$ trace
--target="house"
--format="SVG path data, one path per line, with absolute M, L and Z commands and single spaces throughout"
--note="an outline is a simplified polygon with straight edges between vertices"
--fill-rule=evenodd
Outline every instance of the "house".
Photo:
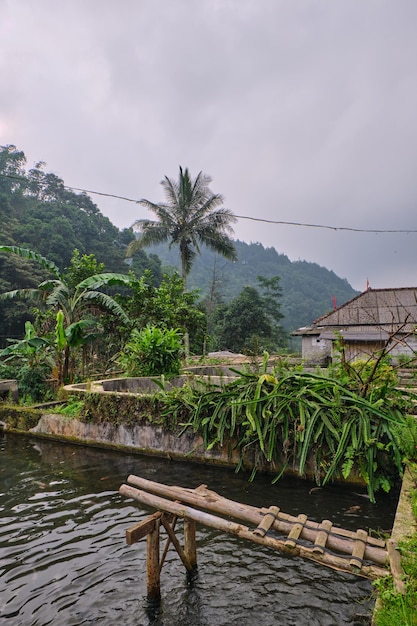
M 346 359 L 350 361 L 360 358 L 366 358 L 385 347 L 393 359 L 401 355 L 412 356 L 417 352 L 417 287 L 415 288 L 369 289 L 327 314 L 317 319 L 309 326 L 298 329 L 290 334 L 302 337 L 302 358 L 309 364 L 326 364 L 331 362 L 336 339 L 340 337 L 344 343 Z

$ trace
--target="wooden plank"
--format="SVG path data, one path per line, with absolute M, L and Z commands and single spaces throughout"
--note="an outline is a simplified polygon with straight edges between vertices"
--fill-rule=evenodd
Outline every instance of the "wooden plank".
M 146 505 L 151 506 L 162 511 L 167 511 L 182 517 L 188 517 L 206 526 L 235 535 L 241 538 L 292 555 L 296 554 L 331 568 L 352 573 L 346 559 L 330 554 L 315 554 L 311 549 L 298 545 L 293 549 L 286 547 L 284 541 L 268 535 L 263 537 L 254 534 L 247 526 L 201 511 L 180 503 L 171 501 L 135 488 L 128 485 L 122 485 L 119 489 L 120 494 Z M 385 576 L 389 573 L 386 569 L 373 565 L 363 567 L 358 575 L 370 578 L 376 578 Z
M 293 548 L 297 545 L 297 541 L 299 538 L 302 531 L 307 520 L 307 516 L 304 514 L 299 514 L 298 517 L 299 523 L 294 524 L 288 536 L 288 539 L 284 542 L 287 547 Z
M 146 491 L 166 498 L 177 499 L 184 503 L 237 519 L 257 527 L 269 509 L 265 508 L 258 508 L 227 499 L 201 485 L 195 489 L 188 489 L 176 486 L 169 486 L 133 475 L 128 476 L 128 482 Z M 326 545 L 329 549 L 351 555 L 354 547 L 355 532 L 342 529 L 333 526 Z M 385 542 L 379 539 L 368 536 L 365 552 L 365 558 L 379 565 L 384 566 L 388 564 L 388 556 L 385 546 Z M 295 524 L 299 523 L 298 518 L 279 511 L 278 518 L 274 523 L 272 529 L 279 533 L 288 535 Z M 300 534 L 301 539 L 314 543 L 319 529 L 319 523 L 307 520 Z
M 131 545 L 139 541 L 143 538 L 150 532 L 154 530 L 156 521 L 161 517 L 161 513 L 157 512 L 152 515 L 138 523 L 130 527 L 126 531 L 126 541 L 127 545 Z
M 328 540 L 329 534 L 332 528 L 332 522 L 329 520 L 323 520 L 319 527 L 319 532 L 318 532 L 314 543 L 313 552 L 317 554 L 324 554 L 324 549 L 326 545 Z
M 390 563 L 390 567 L 395 587 L 398 593 L 403 594 L 406 592 L 405 585 L 403 578 L 404 573 L 402 568 L 401 561 L 401 555 L 398 549 L 398 545 L 396 541 L 389 539 L 387 545 Z
M 268 512 L 264 515 L 262 520 L 256 529 L 253 531 L 255 535 L 265 536 L 268 531 L 271 527 L 277 518 L 279 511 L 279 507 L 271 506 L 268 510 Z
M 357 568 L 361 569 L 363 563 L 363 559 L 368 535 L 366 531 L 362 529 L 358 529 L 356 532 L 356 536 L 353 549 L 352 556 L 349 563 L 352 568 Z

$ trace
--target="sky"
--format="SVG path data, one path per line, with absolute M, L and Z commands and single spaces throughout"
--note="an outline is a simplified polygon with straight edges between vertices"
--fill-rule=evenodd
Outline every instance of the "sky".
M 0 0 L 0 145 L 14 145 L 26 154 L 28 169 L 41 160 L 69 186 L 140 200 L 163 201 L 162 178 L 177 178 L 180 165 L 195 177 L 201 170 L 212 178 L 211 191 L 224 195 L 224 206 L 238 216 L 233 237 L 242 241 L 263 243 L 294 260 L 306 260 L 327 267 L 362 292 L 368 283 L 373 288 L 417 286 L 417 1 L 409 0 L 59 0 Z M 133 202 L 91 195 L 103 214 L 120 228 L 130 227 L 136 219 L 155 217 L 144 207 Z

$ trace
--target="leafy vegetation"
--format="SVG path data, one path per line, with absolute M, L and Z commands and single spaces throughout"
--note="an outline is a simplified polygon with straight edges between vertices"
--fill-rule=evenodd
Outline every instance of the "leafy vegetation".
M 118 295 L 117 300 L 128 314 L 131 320 L 134 320 L 135 327 L 140 328 L 151 325 L 166 329 L 178 328 L 182 334 L 189 332 L 191 348 L 197 352 L 201 352 L 205 323 L 205 316 L 198 306 L 198 293 L 194 291 L 184 291 L 182 281 L 178 273 L 163 276 L 159 286 L 154 286 L 150 272 L 146 270 L 139 280 L 132 283 L 128 293 Z
M 37 337 L 34 326 L 28 321 L 25 325 L 25 337 L 21 340 L 11 340 L 10 345 L 0 352 L 0 378 L 11 379 L 17 379 L 20 395 L 26 402 L 39 401 L 48 396 L 52 391 L 48 381 L 54 362 L 50 352 L 50 342 L 45 338 Z
M 25 154 L 14 146 L 0 147 L 0 217 L 2 225 L 0 245 L 13 246 L 29 249 L 53 262 L 62 274 L 69 265 L 75 248 L 82 255 L 94 255 L 99 264 L 106 262 L 107 271 L 114 273 L 126 273 L 125 247 L 135 238 L 131 229 L 118 230 L 99 210 L 88 195 L 84 193 L 79 194 L 65 187 L 63 180 L 54 174 L 45 172 L 45 164 L 40 162 L 31 169 L 27 169 Z M 15 255 L 0 255 L 0 293 L 23 288 L 36 287 L 50 275 L 45 269 Z M 4 301 L 0 303 L 0 346 L 4 346 L 6 338 L 21 338 L 25 321 L 33 320 L 26 302 L 21 301 Z M 143 252 L 140 267 L 156 269 L 156 263 Z M 132 269 L 136 267 L 133 258 Z
M 150 376 L 165 375 L 170 376 L 179 374 L 181 366 L 181 357 L 183 350 L 180 333 L 178 329 L 163 329 L 149 325 L 139 331 L 138 329 L 133 329 L 130 338 L 126 343 L 118 359 L 118 362 L 127 376 Z
M 232 441 L 241 453 L 241 467 L 248 458 L 257 470 L 269 464 L 278 468 L 293 467 L 302 475 L 307 472 L 321 485 L 337 478 L 349 478 L 354 470 L 365 481 L 370 499 L 374 502 L 376 491 L 382 488 L 387 492 L 402 471 L 402 446 L 398 433 L 405 424 L 404 407 L 413 408 L 412 402 L 415 396 L 409 392 L 392 386 L 390 400 L 387 392 L 375 394 L 375 389 L 365 398 L 325 372 L 313 373 L 297 368 L 279 367 L 271 372 L 266 369 L 266 356 L 262 373 L 237 372 L 238 378 L 221 388 L 211 389 L 203 393 L 190 388 L 168 401 L 167 411 L 178 411 L 178 403 L 187 405 L 192 417 L 184 426 L 202 435 L 206 449 Z
M 61 414 L 70 417 L 78 417 L 81 413 L 84 407 L 85 403 L 84 399 L 74 396 L 70 396 L 64 404 L 54 407 L 54 413 Z

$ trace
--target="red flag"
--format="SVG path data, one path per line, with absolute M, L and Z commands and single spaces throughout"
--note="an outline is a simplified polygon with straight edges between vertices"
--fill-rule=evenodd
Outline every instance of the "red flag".
M 336 300 L 336 296 L 333 295 L 332 298 L 334 310 L 336 310 L 337 306 Z

